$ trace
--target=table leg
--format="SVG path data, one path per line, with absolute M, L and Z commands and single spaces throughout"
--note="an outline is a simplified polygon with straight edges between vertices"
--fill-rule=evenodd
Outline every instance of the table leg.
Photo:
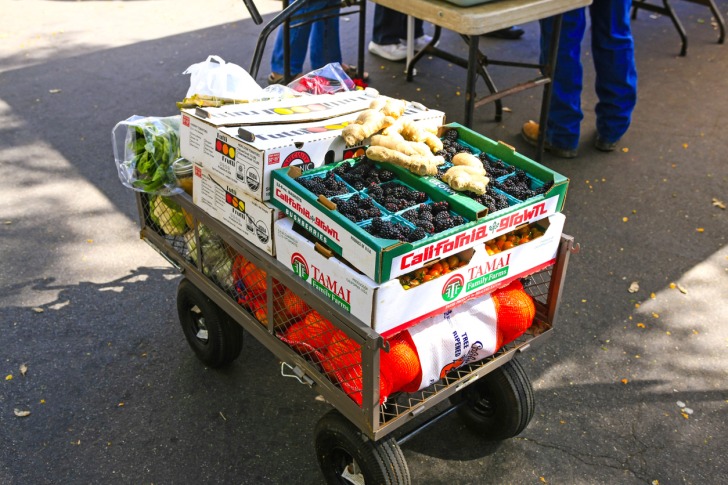
M 544 151 L 546 127 L 548 122 L 548 118 L 553 85 L 553 75 L 557 66 L 557 57 L 562 21 L 562 15 L 560 14 L 554 17 L 554 22 L 547 62 L 542 68 L 543 74 L 548 80 L 544 87 L 539 124 L 539 133 L 536 157 L 536 161 L 540 162 Z
M 475 88 L 479 63 L 479 36 L 470 36 L 466 86 L 466 96 L 464 125 L 469 128 L 472 126 L 473 120 L 475 97 L 476 95 Z

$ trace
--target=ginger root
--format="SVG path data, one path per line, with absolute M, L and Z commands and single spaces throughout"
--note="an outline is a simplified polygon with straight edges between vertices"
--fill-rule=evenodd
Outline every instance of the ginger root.
M 433 154 L 443 149 L 443 143 L 437 136 L 435 131 L 431 130 L 426 124 L 410 120 L 404 120 L 398 119 L 394 124 L 383 130 L 382 134 L 387 135 L 392 135 L 396 133 L 400 134 L 405 140 L 425 143 L 430 149 Z
M 485 175 L 484 165 L 481 160 L 475 156 L 470 153 L 466 152 L 459 152 L 452 157 L 452 161 L 453 165 L 460 166 L 470 166 L 481 169 Z
M 400 134 L 393 134 L 391 135 L 376 135 L 372 136 L 370 146 L 380 146 L 401 152 L 406 155 L 414 155 L 431 156 L 432 153 L 426 144 L 419 142 L 406 141 Z
M 403 100 L 398 100 L 381 96 L 372 101 L 367 109 L 361 112 L 357 119 L 342 130 L 342 135 L 347 145 L 351 146 L 361 142 L 365 139 L 393 124 L 405 111 L 407 103 Z
M 444 158 L 440 156 L 424 156 L 417 154 L 407 155 L 399 151 L 381 146 L 376 146 L 372 145 L 366 150 L 366 155 L 369 159 L 385 163 L 389 163 L 403 167 L 413 173 L 421 176 L 426 175 L 436 175 L 438 166 L 444 163 Z
M 371 109 L 363 110 L 354 122 L 345 127 L 342 131 L 342 135 L 347 145 L 351 146 L 357 144 L 386 127 L 394 123 L 394 118 L 386 115 L 381 111 Z
M 441 179 L 456 191 L 470 191 L 478 195 L 485 194 L 489 178 L 485 175 L 485 170 L 481 164 L 480 168 L 467 165 L 455 165 L 447 170 Z

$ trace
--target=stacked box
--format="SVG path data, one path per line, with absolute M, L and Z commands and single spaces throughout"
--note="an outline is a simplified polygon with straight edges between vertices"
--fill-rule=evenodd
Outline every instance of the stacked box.
M 180 133 L 181 155 L 231 183 L 236 184 L 250 196 L 262 201 L 270 200 L 270 171 L 281 167 L 296 166 L 306 170 L 362 154 L 368 139 L 355 146 L 347 146 L 340 135 L 342 130 L 357 117 L 362 110 L 368 108 L 373 98 L 367 90 L 330 95 L 308 96 L 276 103 L 252 103 L 199 110 L 183 110 Z M 409 103 L 403 117 L 414 120 L 426 120 L 440 127 L 444 122 L 444 112 L 428 109 L 418 103 Z
M 491 213 L 482 205 L 471 198 L 437 187 L 431 178 L 415 176 L 406 171 L 387 164 L 387 168 L 395 172 L 401 181 L 416 190 L 425 192 L 432 201 L 446 201 L 454 211 L 466 218 L 467 222 L 452 229 L 432 235 L 413 243 L 374 237 L 365 230 L 366 224 L 356 224 L 335 210 L 335 204 L 310 192 L 296 180 L 300 177 L 324 176 L 332 167 L 323 167 L 303 174 L 298 170 L 279 169 L 272 173 L 272 203 L 363 273 L 376 282 L 381 283 L 423 266 L 430 262 L 446 257 L 494 238 L 521 224 L 540 220 L 562 210 L 568 183 L 568 179 L 498 143 L 458 125 L 448 125 L 459 131 L 475 149 L 496 151 L 503 162 L 526 171 L 537 184 L 551 184 L 550 188 L 544 193 L 523 201 L 511 197 L 507 208 Z
M 316 290 L 321 292 L 334 303 L 365 323 L 384 336 L 388 337 L 429 317 L 456 307 L 470 299 L 487 294 L 517 278 L 526 276 L 554 263 L 564 224 L 565 217 L 558 213 L 536 223 L 545 231 L 539 238 L 496 254 L 489 255 L 483 242 L 461 253 L 468 263 L 421 285 L 407 289 L 396 278 L 380 284 L 355 269 L 340 258 L 334 255 L 308 234 L 295 230 L 293 220 L 286 218 L 275 222 L 276 256 L 281 263 L 289 267 Z
M 279 217 L 280 212 L 272 206 L 251 197 L 234 184 L 230 183 L 196 163 L 193 168 L 193 202 L 210 215 L 223 223 L 246 240 L 271 255 L 275 257 L 275 249 L 273 233 L 273 222 Z

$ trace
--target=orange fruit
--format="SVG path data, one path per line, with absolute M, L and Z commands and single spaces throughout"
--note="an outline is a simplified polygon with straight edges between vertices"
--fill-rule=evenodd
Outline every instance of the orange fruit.
M 279 300 L 279 305 L 285 316 L 291 319 L 303 317 L 310 309 L 307 303 L 303 299 L 288 288 L 285 289 Z

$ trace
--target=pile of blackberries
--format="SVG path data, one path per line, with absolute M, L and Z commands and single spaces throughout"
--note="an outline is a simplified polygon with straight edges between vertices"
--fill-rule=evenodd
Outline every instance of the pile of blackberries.
M 485 152 L 481 152 L 478 157 L 483 163 L 485 169 L 488 176 L 491 180 L 513 173 L 516 169 L 514 166 L 508 165 L 498 158 Z
M 507 208 L 509 205 L 508 199 L 502 193 L 492 190 L 481 195 L 471 194 L 471 197 L 477 202 L 488 208 L 488 213 L 491 214 L 494 212 Z
M 418 191 L 397 183 L 389 182 L 369 189 L 368 195 L 374 199 L 388 211 L 394 213 L 412 206 L 426 201 L 428 197 L 424 192 Z
M 298 179 L 299 183 L 314 194 L 329 197 L 348 193 L 349 191 L 345 183 L 337 179 L 333 171 L 328 171 L 324 177 L 313 176 L 307 177 L 302 177 Z
M 395 179 L 395 174 L 390 170 L 378 168 L 373 161 L 364 156 L 357 162 L 353 164 L 350 162 L 342 163 L 333 170 L 338 175 L 356 190 L 358 191 L 391 181 Z
M 531 181 L 524 170 L 517 169 L 514 175 L 507 178 L 501 182 L 494 182 L 493 185 L 498 189 L 522 201 L 526 200 L 532 197 L 545 193 L 552 187 L 553 183 L 552 181 L 547 183 L 541 187 L 535 189 L 531 188 Z
M 466 223 L 466 219 L 459 215 L 450 213 L 448 202 L 442 201 L 430 204 L 421 204 L 417 207 L 406 211 L 401 215 L 419 228 L 423 229 L 428 234 L 433 234 L 441 232 Z
M 453 156 L 460 152 L 472 153 L 471 149 L 457 142 L 458 138 L 458 132 L 454 128 L 444 133 L 443 137 L 441 139 L 443 143 L 443 149 L 435 153 L 435 155 L 443 156 L 446 162 L 451 162 Z
M 366 231 L 376 237 L 397 240 L 405 242 L 415 242 L 428 236 L 422 228 L 411 228 L 403 224 L 400 224 L 393 221 L 378 217 L 373 219 L 369 225 L 364 227 Z
M 347 199 L 341 200 L 335 200 L 338 211 L 352 221 L 356 223 L 376 217 L 380 217 L 382 214 L 380 209 L 375 204 L 371 198 L 362 196 L 359 194 L 355 194 Z

